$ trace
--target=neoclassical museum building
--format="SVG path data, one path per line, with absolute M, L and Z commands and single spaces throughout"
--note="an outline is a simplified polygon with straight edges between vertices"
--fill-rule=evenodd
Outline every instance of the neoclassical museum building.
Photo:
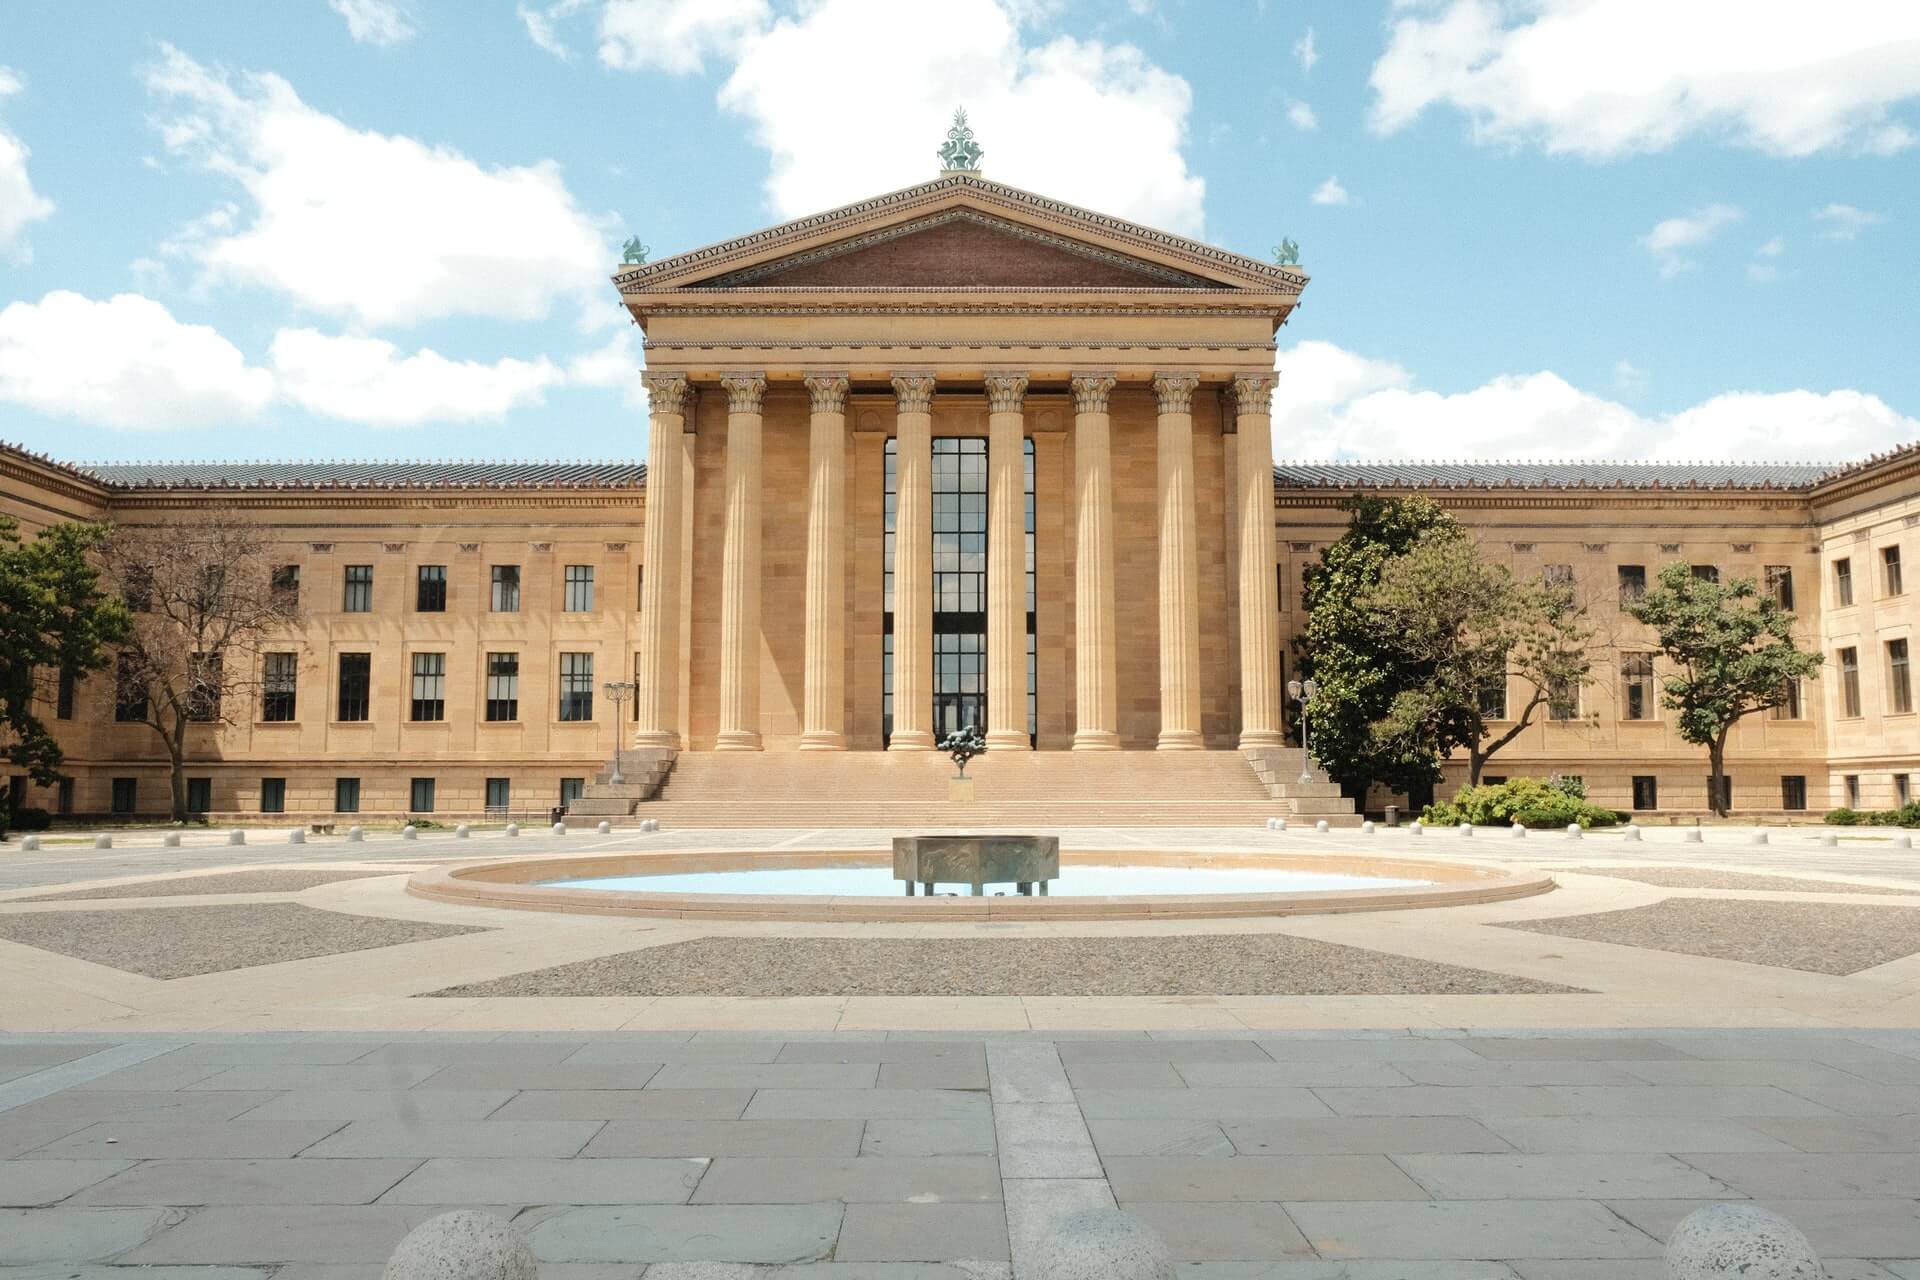
M 261 524 L 298 588 L 303 621 L 271 659 L 274 698 L 201 731 L 190 753 L 189 801 L 218 819 L 281 812 L 297 820 L 550 811 L 695 824 L 1256 823 L 1263 814 L 1351 814 L 1329 783 L 1305 782 L 1282 715 L 1303 571 L 1345 527 L 1340 503 L 1355 493 L 1427 493 L 1517 572 L 1572 580 L 1608 647 L 1575 712 L 1532 725 L 1489 766 L 1498 775 L 1578 773 L 1597 802 L 1673 817 L 1706 807 L 1706 753 L 1679 740 L 1652 691 L 1651 641 L 1619 612 L 1621 596 L 1675 560 L 1766 581 L 1828 663 L 1784 708 L 1743 721 L 1729 749 L 1734 808 L 1764 813 L 1897 803 L 1920 772 L 1911 658 L 1917 612 L 1901 568 L 1920 548 L 1920 447 L 1835 465 L 1295 463 L 1271 426 L 1277 334 L 1300 300 L 1308 275 L 949 169 L 933 181 L 653 262 L 621 266 L 612 282 L 644 341 L 651 408 L 644 463 L 283 463 L 74 465 L 0 448 L 0 508 L 31 529 L 62 519 L 161 522 L 215 506 Z M 118 720 L 110 673 L 48 693 L 73 780 L 47 791 L 14 781 L 21 801 L 83 815 L 165 813 L 166 755 L 151 729 Z M 955 799 L 936 739 L 968 723 L 986 732 L 974 800 Z M 605 781 L 618 733 L 627 780 Z

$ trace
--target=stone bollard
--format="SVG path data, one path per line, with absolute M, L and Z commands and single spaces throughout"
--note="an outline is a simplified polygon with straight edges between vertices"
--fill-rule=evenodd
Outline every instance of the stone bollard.
M 1265 821 L 1265 829 L 1271 831 L 1276 829 L 1276 819 L 1272 817 L 1268 817 Z M 644 821 L 642 825 L 644 831 Z
M 162 838 L 162 846 L 168 848 L 177 848 L 181 847 L 181 837 L 179 832 L 166 832 Z
M 648 818 L 642 824 L 642 831 L 650 833 L 658 833 L 661 829 L 660 820 L 653 818 Z
M 362 828 L 358 825 L 354 825 L 349 827 L 346 833 L 345 838 L 348 842 L 359 843 L 364 841 L 364 833 Z
M 526 1238 L 497 1215 L 476 1210 L 460 1210 L 433 1217 L 411 1230 L 398 1245 L 385 1266 L 381 1280 L 537 1280 L 537 1261 Z
M 1682 1220 L 1672 1234 L 1665 1254 L 1665 1274 L 1668 1280 L 1822 1280 L 1826 1273 L 1807 1238 L 1784 1217 L 1752 1203 L 1724 1202 L 1698 1209 Z
M 1519 823 L 1514 823 L 1510 829 L 1510 835 L 1514 838 L 1525 838 L 1528 834 L 1528 828 Z
M 1913 846 L 1912 835 L 1904 833 L 1894 836 L 1893 847 L 1900 849 L 1911 849 Z
M 1838 843 L 1838 837 L 1836 833 L 1830 832 L 1822 832 L 1819 837 L 1819 842 L 1821 846 L 1829 848 L 1837 847 Z
M 1756 827 L 1750 834 L 1749 843 L 1756 845 L 1764 845 L 1769 843 L 1768 833 L 1762 828 Z
M 1288 828 L 1288 821 L 1283 817 L 1278 817 L 1270 820 L 1271 825 L 1273 830 L 1285 832 Z
M 246 844 L 246 834 L 243 829 L 235 828 L 229 830 L 226 843 L 230 846 L 242 846 Z
M 287 839 L 289 844 L 306 844 L 306 832 L 300 828 L 293 828 L 288 833 Z
M 1568 824 L 1566 831 L 1567 836 L 1572 839 L 1579 839 L 1583 837 L 1584 830 L 1578 822 Z
M 103 834 L 95 837 L 93 843 L 94 849 L 109 849 L 113 847 L 112 836 Z
M 1330 823 L 1324 819 L 1316 821 L 1314 828 L 1316 832 L 1325 833 L 1330 830 Z
M 415 826 L 410 823 L 402 827 L 400 834 L 403 840 L 416 840 L 419 835 Z
M 1629 841 L 1642 841 L 1642 829 L 1629 822 L 1622 830 L 1623 838 Z
M 1419 837 L 1425 830 L 1424 824 L 1420 820 L 1416 820 L 1410 824 L 1409 831 L 1411 836 Z
M 1363 834 L 1373 834 L 1377 828 L 1371 820 L 1365 820 L 1360 827 Z
M 606 835 L 612 833 L 612 825 L 610 821 L 603 820 L 597 824 L 596 830 L 598 834 Z
M 458 824 L 454 832 L 455 838 L 464 839 L 470 838 L 470 827 L 466 824 Z
M 1029 1271 L 1034 1280 L 1173 1280 L 1174 1269 L 1169 1250 L 1160 1235 L 1142 1219 L 1120 1210 L 1098 1209 L 1071 1215 L 1063 1220 L 1037 1244 Z
M 38 852 L 41 847 L 41 837 L 35 834 L 28 834 L 22 837 L 21 847 L 23 852 Z
M 1703 843 L 1703 837 L 1701 829 L 1697 827 L 1693 827 L 1683 830 L 1682 843 Z
M 1472 837 L 1474 833 L 1474 829 L 1471 823 L 1466 822 L 1462 822 L 1458 824 L 1456 829 L 1459 836 L 1464 837 Z
M 504 835 L 509 838 L 517 838 L 520 834 L 520 829 L 518 825 L 510 823 L 505 828 Z
M 567 835 L 567 828 L 563 822 L 555 822 L 551 829 L 551 834 L 558 836 L 563 836 Z

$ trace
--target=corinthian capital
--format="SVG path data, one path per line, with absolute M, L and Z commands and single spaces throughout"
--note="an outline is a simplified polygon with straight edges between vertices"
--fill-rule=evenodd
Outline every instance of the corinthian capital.
M 1271 410 L 1271 396 L 1277 380 L 1271 375 L 1242 375 L 1234 377 L 1233 390 L 1239 412 L 1243 414 L 1269 414 Z
M 753 375 L 723 377 L 720 382 L 728 397 L 729 412 L 734 413 L 760 413 L 766 385 L 764 375 Z
M 899 413 L 930 413 L 936 382 L 932 374 L 916 375 L 897 375 L 891 379 L 897 398 L 897 409 Z
M 811 398 L 811 411 L 815 413 L 840 413 L 844 411 L 849 388 L 849 380 L 846 374 L 820 374 L 806 376 L 804 381 Z
M 985 383 L 990 412 L 1021 412 L 1023 405 L 1024 396 L 1029 380 L 1026 374 L 996 374 L 985 377 Z
M 1158 411 L 1162 414 L 1177 414 L 1190 413 L 1192 397 L 1198 385 L 1198 376 L 1185 374 L 1173 375 L 1162 374 L 1154 376 L 1153 385 L 1158 401 Z
M 689 385 L 686 376 L 680 373 L 648 373 L 643 378 L 650 398 L 651 412 L 655 414 L 679 414 L 684 412 L 689 394 Z
M 1111 375 L 1080 375 L 1072 378 L 1071 385 L 1077 413 L 1107 413 L 1109 406 L 1109 398 L 1117 380 Z

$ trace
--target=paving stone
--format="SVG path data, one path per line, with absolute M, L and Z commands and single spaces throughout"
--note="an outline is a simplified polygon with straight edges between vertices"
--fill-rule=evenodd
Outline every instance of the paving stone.
M 1909 1086 L 1863 1083 L 1858 1085 L 1839 1086 L 1801 1085 L 1793 1086 L 1792 1093 L 1823 1109 L 1819 1113 L 1836 1112 L 1852 1115 L 1897 1116 L 1920 1114 L 1920 1085 Z M 1774 1112 L 1768 1114 L 1812 1114 L 1808 1112 L 1798 1113 Z
M 1462 1040 L 1397 1035 L 1371 1038 L 1323 1038 L 1303 1036 L 1274 1039 L 1263 1038 L 1255 1041 L 1274 1061 L 1283 1062 L 1478 1062 L 1485 1060 L 1467 1048 Z
M 1398 1087 L 1408 1084 L 1408 1078 L 1395 1066 L 1383 1063 L 1253 1062 L 1239 1063 L 1199 1061 L 1173 1063 L 1177 1073 L 1188 1086 L 1195 1088 L 1253 1088 L 1335 1086 L 1368 1087 Z
M 861 1153 L 862 1123 L 857 1120 L 616 1120 L 607 1123 L 580 1154 L 584 1158 L 626 1157 L 749 1156 L 775 1157 L 852 1156 Z M 896 1154 L 944 1154 L 931 1152 L 900 1152 Z
M 59 1208 L 43 1209 L 0 1209 L 0 1267 L 47 1262 L 66 1266 L 115 1258 L 142 1243 L 151 1235 L 179 1218 L 178 1212 L 159 1208 Z
M 867 1120 L 859 1145 L 859 1154 L 865 1156 L 922 1156 L 995 1154 L 998 1149 L 993 1118 L 989 1115 L 968 1116 L 926 1120 L 887 1118 Z M 807 1121 L 800 1124 L 859 1124 L 854 1121 Z M 784 1123 L 774 1121 L 744 1122 L 737 1123 Z M 770 1152 L 741 1154 L 780 1154 Z M 816 1154 L 834 1154 L 823 1150 Z
M 653 1089 L 864 1089 L 874 1087 L 880 1066 L 870 1063 L 789 1063 L 757 1064 L 709 1062 L 668 1064 L 647 1085 Z
M 1458 1042 L 1465 1048 L 1482 1057 L 1501 1060 L 1574 1059 L 1616 1061 L 1681 1059 L 1690 1056 L 1680 1048 L 1661 1040 L 1649 1038 L 1559 1037 L 1547 1038 L 1509 1038 L 1470 1036 Z
M 1589 1201 L 1532 1201 L 1504 1200 L 1431 1202 L 1289 1202 L 1285 1207 L 1297 1226 L 1323 1257 L 1450 1259 L 1659 1257 L 1663 1240 L 1623 1222 L 1603 1205 Z
M 1222 1159 L 1187 1157 L 1107 1157 L 1104 1168 L 1115 1198 L 1123 1205 L 1136 1201 L 1211 1201 L 1378 1200 L 1427 1199 L 1427 1193 L 1386 1157 L 1377 1155 L 1299 1157 L 1233 1157 Z
M 1860 1077 L 1836 1066 L 1809 1060 L 1735 1060 L 1650 1062 L 1623 1064 L 1622 1070 L 1648 1083 L 1668 1085 L 1770 1085 L 1793 1089 L 1803 1086 L 1835 1086 L 1854 1089 L 1862 1083 Z M 1566 1083 L 1616 1083 L 1610 1081 Z
M 1920 1197 L 1920 1152 L 1897 1153 L 1802 1154 L 1784 1155 L 1701 1154 L 1689 1157 L 1689 1162 L 1744 1194 L 1758 1199 L 1838 1199 L 1852 1196 L 1871 1197 L 1903 1196 L 1909 1198 Z M 1645 1198 L 1663 1197 L 1672 1193 L 1649 1193 Z
M 131 1167 L 129 1160 L 70 1159 L 37 1159 L 0 1162 L 0 1207 L 29 1207 L 51 1205 Z
M 1334 1113 L 1349 1116 L 1430 1116 L 1547 1115 L 1577 1113 L 1581 1108 L 1539 1086 L 1435 1086 L 1415 1085 L 1396 1088 L 1317 1088 L 1311 1093 Z
M 233 1066 L 186 1087 L 192 1090 L 299 1090 L 386 1091 L 407 1089 L 440 1070 L 440 1064 L 388 1062 L 371 1065 L 354 1064 L 336 1065 L 245 1064 Z
M 1006 1260 L 1010 1257 L 1005 1213 L 1000 1204 L 903 1204 L 855 1203 L 847 1206 L 834 1258 L 855 1261 L 940 1261 L 954 1259 Z
M 288 1280 L 302 1280 L 296 1276 L 289 1276 L 287 1269 L 228 1267 L 117 1267 L 109 1264 L 75 1265 L 41 1263 L 0 1267 L 0 1280 L 265 1280 L 270 1277 L 288 1276 Z M 378 1280 L 378 1269 L 374 1268 L 375 1274 L 366 1280 Z
M 1594 1086 L 1551 1086 L 1548 1091 L 1572 1103 L 1577 1112 L 1600 1115 L 1693 1116 L 1704 1115 L 1749 1116 L 1830 1114 L 1828 1109 L 1800 1094 L 1769 1086 L 1735 1086 L 1716 1087 L 1671 1085 L 1628 1087 Z
M 0 1159 L 9 1159 L 31 1153 L 37 1154 L 50 1144 L 87 1127 L 87 1122 L 71 1119 L 23 1121 L 14 1119 L 11 1115 L 0 1114 Z
M 604 1064 L 484 1062 L 457 1063 L 443 1067 L 416 1087 L 422 1091 L 457 1090 L 528 1090 L 551 1091 L 588 1090 L 637 1090 L 646 1086 L 659 1072 L 661 1063 Z
M 1247 1040 L 1099 1040 L 1059 1041 L 1058 1050 L 1061 1061 L 1067 1064 L 1098 1062 L 1273 1062 L 1257 1041 Z
M 1011 1268 L 1007 1263 L 969 1260 L 963 1263 L 899 1262 L 815 1262 L 770 1266 L 729 1263 L 654 1263 L 645 1272 L 653 1280 L 1011 1280 Z M 570 1280 L 560 1273 L 567 1264 L 541 1268 L 541 1280 Z
M 1763 1117 L 1742 1121 L 1749 1127 L 1802 1151 L 1815 1152 L 1908 1152 L 1920 1150 L 1920 1115 L 1893 1115 L 1889 1116 Z
M 1505 1152 L 1511 1146 L 1472 1117 L 1379 1117 L 1302 1118 L 1297 1120 L 1232 1122 L 1222 1126 L 1231 1145 L 1239 1154 L 1253 1156 L 1286 1155 L 1389 1154 L 1431 1152 Z
M 568 1157 L 580 1151 L 601 1127 L 597 1121 L 499 1121 L 396 1123 L 389 1120 L 354 1120 L 310 1149 L 306 1155 L 317 1158 L 372 1157 Z
M 232 1159 L 283 1159 L 293 1157 L 340 1128 L 338 1121 L 260 1124 L 242 1120 L 228 1123 L 112 1122 L 89 1126 L 45 1145 L 32 1153 L 32 1157 L 98 1157 L 147 1160 L 181 1157 Z
M 709 1041 L 692 1043 L 643 1036 L 610 1041 L 589 1042 L 571 1053 L 564 1061 L 573 1065 L 619 1064 L 623 1063 L 718 1062 L 770 1063 L 777 1060 L 784 1046 L 780 1040 Z
M 1094 1061 L 1066 1065 L 1066 1074 L 1075 1089 L 1126 1088 L 1186 1088 L 1188 1083 L 1169 1061 L 1120 1062 Z
M 210 1063 L 172 1062 L 163 1056 L 129 1066 L 86 1081 L 79 1081 L 67 1087 L 72 1091 L 169 1091 L 179 1089 L 206 1079 L 227 1069 L 221 1064 Z
M 1527 1154 L 1411 1154 L 1395 1156 L 1396 1163 L 1436 1198 L 1452 1200 L 1650 1198 L 1731 1198 L 1730 1189 L 1722 1182 L 1667 1154 Z
M 997 1040 L 987 1044 L 989 1075 L 995 1100 L 1001 1103 L 1061 1103 L 1074 1101 L 1074 1090 L 1066 1074 L 1056 1044 L 1045 1042 Z
M 913 1158 L 859 1157 L 849 1159 L 718 1157 L 693 1196 L 693 1203 L 788 1204 L 830 1200 L 849 1202 L 925 1201 L 929 1203 L 994 1202 L 1001 1198 L 998 1163 L 992 1157 L 962 1156 Z
M 37 1071 L 83 1058 L 110 1046 L 105 1043 L 92 1041 L 75 1042 L 14 1042 L 0 1045 L 0 1069 L 10 1074 L 6 1078 L 17 1078 L 17 1073 Z
M 1003 1188 L 1009 1245 L 1016 1276 L 1031 1275 L 1030 1263 L 1067 1218 L 1084 1211 L 1117 1208 L 1111 1191 L 1104 1179 L 1007 1179 Z
M 897 1089 L 819 1090 L 762 1089 L 755 1093 L 743 1116 L 749 1119 L 823 1119 L 852 1118 L 869 1119 L 931 1117 L 942 1118 L 989 1115 L 991 1107 L 985 1094 L 970 1091 Z
M 1707 1060 L 1809 1060 L 1841 1065 L 1852 1062 L 1897 1063 L 1903 1056 L 1880 1047 L 1842 1036 L 1811 1035 L 1789 1032 L 1759 1035 L 1736 1032 L 1708 1032 L 1689 1034 L 1667 1034 L 1661 1040 L 1691 1058 Z M 1920 1060 L 1907 1059 L 1916 1066 Z
M 1738 1120 L 1716 1117 L 1521 1116 L 1517 1117 L 1490 1115 L 1479 1120 L 1489 1131 L 1525 1152 L 1652 1153 L 1791 1151 L 1789 1144 L 1760 1131 L 1762 1125 L 1773 1122 L 1761 1119 Z M 1825 1123 L 1817 1120 L 1792 1120 L 1779 1123 Z
M 391 1091 L 359 1090 L 317 1090 L 283 1093 L 245 1113 L 246 1121 L 260 1123 L 330 1121 L 335 1127 L 357 1119 L 383 1119 L 409 1122 L 475 1120 L 489 1116 L 515 1096 L 510 1090 L 411 1089 Z
M 255 1064 L 268 1065 L 342 1065 L 363 1057 L 375 1047 L 360 1041 L 329 1039 L 278 1041 L 267 1039 L 241 1039 L 199 1042 L 182 1046 L 165 1055 L 155 1062 L 225 1065 Z
M 1103 1156 L 1229 1156 L 1235 1154 L 1234 1144 L 1229 1141 L 1218 1122 L 1157 1117 L 1086 1117 L 1086 1123 L 1097 1150 Z
M 520 1093 L 491 1115 L 490 1119 L 528 1121 L 643 1119 L 732 1119 L 740 1117 L 755 1093 L 750 1089 L 701 1089 L 651 1090 L 631 1089 L 627 1090 L 531 1090 Z
M 996 1104 L 994 1118 L 1001 1175 L 1006 1178 L 1084 1178 L 1101 1176 L 1102 1166 L 1077 1105 L 1056 1103 Z
M 453 1037 L 434 1037 L 428 1039 L 397 1042 L 376 1046 L 354 1061 L 361 1064 L 406 1063 L 478 1065 L 483 1064 L 552 1065 L 564 1061 L 583 1047 L 582 1042 L 565 1040 L 463 1040 Z
M 1666 1280 L 1665 1264 L 1663 1259 L 1623 1259 L 1601 1260 L 1557 1259 L 1508 1260 L 1508 1264 L 1522 1280 Z
M 105 1120 L 200 1123 L 226 1121 L 275 1099 L 275 1093 L 265 1091 L 205 1093 L 178 1091 L 81 1092 L 65 1091 L 24 1104 L 7 1113 L 10 1122 L 47 1121 L 77 1121 L 85 1125 Z
M 1767 1198 L 1763 1206 L 1783 1216 L 1804 1233 L 1821 1256 L 1874 1259 L 1911 1257 L 1920 1238 L 1920 1200 L 1887 1198 L 1803 1199 Z M 1665 1240 L 1682 1219 L 1700 1205 L 1695 1201 L 1609 1200 L 1606 1206 L 1640 1229 Z
M 1176 1263 L 1178 1280 L 1518 1280 L 1515 1272 L 1506 1264 L 1484 1261 L 1475 1262 L 1408 1260 L 1359 1260 L 1329 1261 L 1286 1260 L 1278 1261 L 1205 1261 Z M 1594 1280 L 1612 1280 L 1595 1275 Z
M 1447 1086 L 1619 1085 L 1635 1085 L 1647 1083 L 1620 1063 L 1582 1059 L 1481 1060 L 1470 1062 L 1415 1062 L 1395 1065 L 1403 1079 L 1417 1084 Z M 1710 1064 L 1658 1062 L 1649 1066 L 1698 1066 Z M 1354 1085 L 1379 1082 L 1352 1081 Z M 1328 1081 L 1334 1085 L 1350 1082 Z
M 790 1205 L 593 1206 L 529 1213 L 515 1223 L 526 1233 L 542 1263 L 572 1261 L 702 1261 L 787 1263 L 826 1258 L 840 1231 L 843 1205 L 829 1203 Z
M 640 1203 L 685 1204 L 709 1166 L 705 1157 L 649 1159 L 434 1158 L 424 1162 L 379 1197 L 381 1203 L 455 1205 L 480 1203 L 615 1204 Z
M 1080 1091 L 1078 1098 L 1084 1114 L 1090 1118 L 1114 1116 L 1155 1116 L 1218 1120 L 1269 1117 L 1325 1116 L 1331 1111 L 1312 1091 L 1300 1088 L 1206 1089 L 1097 1089 Z
M 882 1063 L 879 1067 L 877 1087 L 966 1090 L 986 1090 L 989 1086 L 988 1068 L 983 1054 L 979 1058 L 954 1056 Z
M 116 1260 L 140 1264 L 313 1262 L 333 1264 L 384 1263 L 404 1236 L 421 1222 L 443 1211 L 442 1207 L 372 1206 L 276 1206 L 269 1212 L 253 1207 L 219 1206 L 199 1209 Z M 96 1212 L 148 1212 L 131 1210 L 92 1210 Z
M 1312 1258 L 1313 1250 L 1279 1203 L 1128 1202 L 1124 1207 L 1159 1233 L 1176 1263 L 1191 1260 L 1271 1260 L 1285 1258 Z
M 358 1159 L 313 1160 L 200 1158 L 150 1160 L 104 1181 L 76 1197 L 75 1203 L 106 1205 L 351 1205 L 372 1203 L 416 1166 L 414 1160 Z
M 984 1043 L 977 1041 L 960 1041 L 850 1040 L 837 1039 L 821 1041 L 797 1041 L 782 1045 L 775 1060 L 782 1062 L 866 1062 L 888 1064 L 960 1060 L 984 1063 L 986 1055 Z

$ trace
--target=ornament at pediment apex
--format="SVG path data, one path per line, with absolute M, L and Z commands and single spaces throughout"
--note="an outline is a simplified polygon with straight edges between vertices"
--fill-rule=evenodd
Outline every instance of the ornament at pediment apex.
M 723 376 L 721 384 L 728 397 L 729 413 L 760 413 L 766 386 L 766 378 L 762 374 Z
M 1029 381 L 1028 374 L 989 374 L 984 379 L 990 413 L 1021 412 L 1025 394 Z
M 897 400 L 897 412 L 902 413 L 930 413 L 937 378 L 930 374 L 898 375 L 891 379 Z
M 1185 374 L 1156 374 L 1152 383 L 1158 402 L 1158 412 L 1162 414 L 1182 414 L 1191 412 L 1191 401 L 1199 381 L 1197 375 Z
M 844 413 L 849 387 L 849 377 L 843 373 L 807 375 L 803 380 L 811 396 L 811 411 L 815 413 Z
M 985 152 L 975 140 L 964 110 L 957 107 L 945 141 L 937 150 L 944 174 L 964 173 L 978 175 L 979 162 Z
M 1271 397 L 1277 380 L 1270 374 L 1238 375 L 1234 378 L 1232 386 L 1239 414 L 1269 414 L 1271 410 Z
M 682 373 L 647 373 L 643 379 L 650 398 L 651 412 L 655 414 L 681 414 L 686 411 L 690 388 L 687 377 Z
M 1106 413 L 1109 409 L 1109 399 L 1117 379 L 1111 374 L 1091 374 L 1074 376 L 1071 381 L 1076 413 Z

